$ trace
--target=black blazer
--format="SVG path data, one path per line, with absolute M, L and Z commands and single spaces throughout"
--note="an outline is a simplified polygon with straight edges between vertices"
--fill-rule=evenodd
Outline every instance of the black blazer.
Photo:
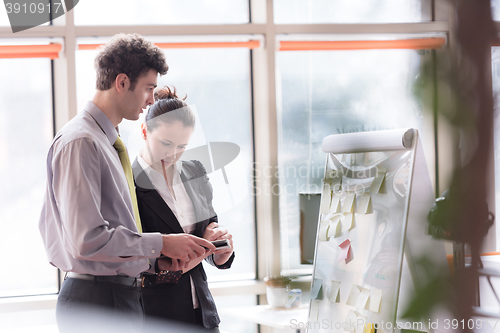
M 151 316 L 192 323 L 194 315 L 190 279 L 192 277 L 202 313 L 203 323 L 206 328 L 212 328 L 217 327 L 220 321 L 213 298 L 208 287 L 206 274 L 201 263 L 183 275 L 177 283 L 173 284 L 168 283 L 150 286 L 146 286 L 142 288 L 145 313 L 146 317 Z M 132 165 L 136 187 L 137 199 L 142 226 L 144 232 L 159 232 L 163 234 L 178 233 L 184 232 L 177 219 L 163 199 L 153 186 L 148 177 L 136 159 Z M 212 206 L 212 187 L 208 179 L 205 169 L 201 163 L 195 160 L 182 162 L 181 180 L 184 184 L 187 193 L 191 199 L 195 212 L 197 222 L 194 235 L 201 237 L 209 224 L 218 220 Z M 222 269 L 229 268 L 234 260 L 234 253 L 224 265 L 215 265 L 212 255 L 204 259 L 212 265 Z

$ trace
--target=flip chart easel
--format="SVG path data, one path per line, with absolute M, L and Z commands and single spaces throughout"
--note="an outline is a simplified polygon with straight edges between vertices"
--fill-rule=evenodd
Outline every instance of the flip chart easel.
M 415 288 L 424 283 L 426 276 L 413 261 L 425 254 L 432 254 L 432 259 L 446 266 L 446 257 L 444 245 L 427 234 L 427 215 L 434 201 L 433 191 L 417 129 L 394 130 L 333 135 L 324 138 L 322 147 L 327 156 L 317 233 L 307 332 L 338 332 L 367 333 L 376 323 L 379 332 L 394 332 L 397 325 L 410 325 L 413 330 L 429 331 L 425 322 L 419 323 L 405 322 L 398 317 L 412 298 Z

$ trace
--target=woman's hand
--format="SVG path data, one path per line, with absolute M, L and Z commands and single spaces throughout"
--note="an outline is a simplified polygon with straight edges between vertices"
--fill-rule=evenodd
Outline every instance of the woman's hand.
M 224 238 L 220 238 L 228 233 L 228 231 L 224 228 L 219 228 L 219 224 L 215 222 L 213 222 L 209 224 L 205 230 L 203 237 L 205 239 L 211 242 L 217 240 L 222 239 Z M 217 253 L 216 250 L 215 253 Z

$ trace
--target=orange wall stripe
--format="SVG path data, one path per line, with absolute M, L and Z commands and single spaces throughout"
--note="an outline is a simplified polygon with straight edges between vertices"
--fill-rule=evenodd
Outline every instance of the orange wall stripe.
M 44 58 L 57 59 L 62 48 L 61 44 L 49 44 L 45 45 L 0 45 L 0 59 L 3 58 Z
M 437 49 L 442 47 L 446 43 L 445 38 L 424 38 L 420 39 L 392 40 L 372 40 L 350 41 L 281 41 L 279 51 L 295 51 L 318 50 L 352 50 L 375 49 Z
M 260 46 L 260 42 L 255 40 L 250 41 L 242 42 L 209 42 L 173 43 L 156 43 L 154 44 L 163 49 L 175 49 L 198 48 L 243 48 L 254 49 Z M 95 50 L 99 48 L 102 44 L 78 44 L 78 50 Z

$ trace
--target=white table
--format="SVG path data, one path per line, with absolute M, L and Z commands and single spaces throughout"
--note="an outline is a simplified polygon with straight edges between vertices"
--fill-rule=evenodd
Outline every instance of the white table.
M 302 304 L 299 308 L 286 310 L 275 310 L 271 309 L 270 305 L 259 305 L 257 306 L 230 308 L 220 309 L 220 312 L 232 317 L 252 322 L 258 324 L 280 329 L 296 329 L 297 333 L 301 332 L 301 329 L 296 327 L 305 327 L 307 322 L 308 310 L 308 306 Z

